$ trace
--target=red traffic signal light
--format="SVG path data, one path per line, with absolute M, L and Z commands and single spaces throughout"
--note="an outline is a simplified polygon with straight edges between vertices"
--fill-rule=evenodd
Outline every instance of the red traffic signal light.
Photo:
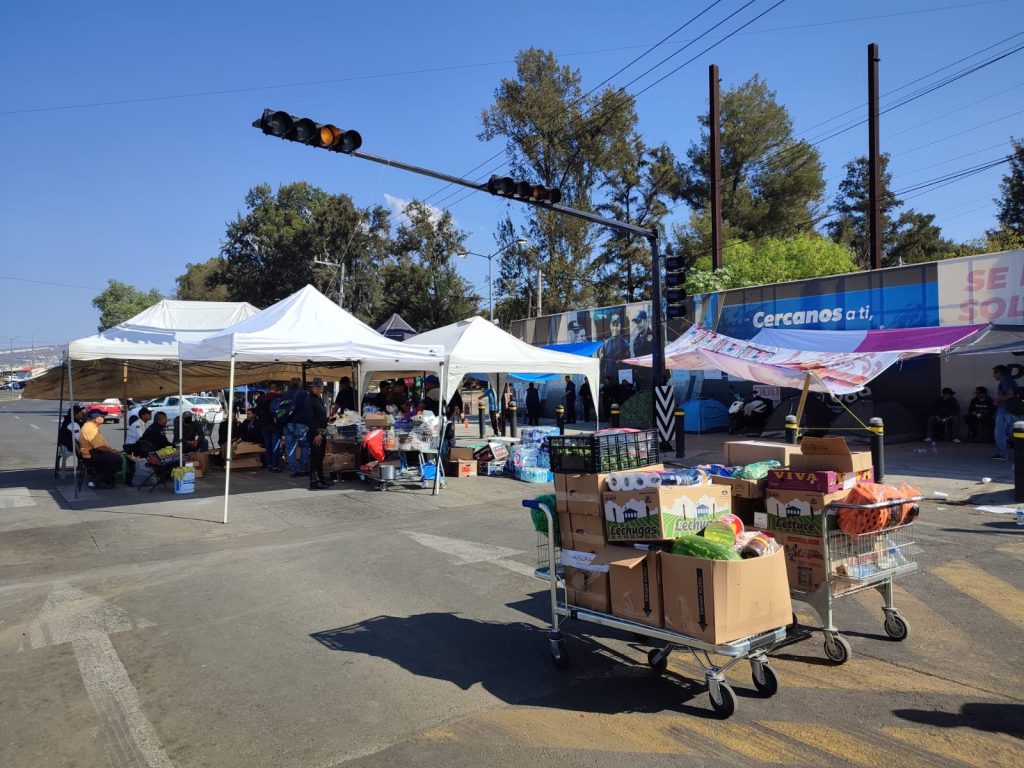
M 260 129 L 264 134 L 315 147 L 345 153 L 355 152 L 361 145 L 361 135 L 353 130 L 343 130 L 331 124 L 320 124 L 308 118 L 298 118 L 285 112 L 266 109 L 258 120 L 254 122 L 253 126 Z
M 492 176 L 485 185 L 488 192 L 497 196 L 512 198 L 538 204 L 558 204 L 562 198 L 560 190 L 507 177 Z

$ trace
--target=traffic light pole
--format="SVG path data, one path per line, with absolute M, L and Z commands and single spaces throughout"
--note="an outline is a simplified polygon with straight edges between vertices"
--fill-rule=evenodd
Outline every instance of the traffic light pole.
M 660 251 L 657 233 L 652 231 L 647 237 L 651 249 L 652 283 L 653 346 L 652 355 L 652 394 L 663 382 L 665 372 L 664 351 L 665 334 L 662 307 L 661 263 Z M 652 423 L 656 423 L 656 416 L 652 416 Z

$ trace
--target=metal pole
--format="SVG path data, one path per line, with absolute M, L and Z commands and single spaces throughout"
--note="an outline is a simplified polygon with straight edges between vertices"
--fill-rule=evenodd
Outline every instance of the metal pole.
M 485 437 L 485 412 L 486 408 L 482 398 L 480 399 L 477 406 L 478 414 L 479 434 L 479 438 L 482 439 Z
M 610 425 L 612 428 L 616 428 L 620 427 L 620 407 L 618 403 L 613 403 L 610 408 Z
M 178 368 L 179 390 L 179 412 L 178 425 L 179 467 L 183 467 L 184 461 L 183 428 L 184 416 L 183 385 L 183 371 L 182 362 L 179 358 Z
M 233 420 L 235 377 L 235 353 L 230 355 L 228 412 L 226 416 L 228 420 L 227 437 L 227 445 L 223 447 L 225 460 L 225 481 L 223 517 L 222 523 L 226 525 L 228 521 L 229 488 L 232 454 Z
M 676 421 L 675 440 L 677 457 L 681 457 L 685 456 L 685 410 L 682 408 L 676 408 L 674 413 Z
M 884 435 L 884 427 L 882 418 L 875 417 L 869 420 L 869 425 L 871 444 L 872 463 L 874 468 L 875 482 L 882 482 L 885 478 Z
M 72 428 L 72 444 L 74 457 L 72 483 L 74 491 L 74 499 L 78 500 L 78 474 L 81 470 L 79 466 L 78 453 L 78 447 L 75 443 L 74 436 L 74 431 Z M 74 411 L 73 406 L 74 402 L 73 385 L 72 362 L 68 352 L 67 363 L 69 402 L 72 404 L 72 421 L 74 417 Z
M 493 290 L 492 265 L 494 254 L 487 257 L 488 261 L 488 282 L 489 304 L 489 319 L 493 325 L 494 319 Z
M 60 441 L 63 416 L 64 388 L 64 381 L 63 370 L 67 364 L 67 360 L 62 360 L 62 371 L 60 393 L 60 399 L 58 413 L 58 437 L 55 460 L 54 473 L 54 478 L 57 479 L 60 472 L 61 458 Z M 73 404 L 69 404 L 69 410 L 73 418 Z M 74 446 L 72 439 L 72 449 Z
M 509 406 L 509 423 L 510 437 L 515 438 L 517 435 L 517 406 L 514 397 Z
M 540 255 L 538 252 L 537 261 L 537 312 L 536 316 L 539 317 L 542 315 L 542 274 L 540 262 Z
M 555 408 L 557 426 L 559 435 L 565 435 L 565 430 L 564 414 L 565 410 L 564 407 L 560 404 Z
M 869 228 L 870 232 L 869 251 L 869 269 L 879 269 L 882 265 L 881 199 L 881 167 L 879 141 L 879 49 L 877 44 L 873 43 L 868 45 L 868 98 L 869 152 L 868 156 L 869 168 Z
M 785 417 L 785 443 L 792 445 L 797 445 L 799 440 L 799 426 L 797 418 L 795 415 L 790 414 Z
M 1016 421 L 1013 425 L 1012 434 L 1013 438 L 1014 458 L 1014 502 L 1020 502 L 1024 501 L 1024 421 Z
M 710 112 L 709 117 L 709 132 L 710 140 L 709 147 L 711 163 L 711 182 L 710 186 L 712 257 L 712 268 L 714 272 L 722 268 L 722 245 L 721 170 L 720 126 L 719 67 L 713 63 L 709 68 Z
M 435 496 L 439 495 L 441 482 L 445 433 L 446 431 L 446 416 L 447 374 L 444 363 L 439 363 L 439 406 L 441 411 L 440 418 L 440 432 L 438 446 L 438 451 L 435 457 L 434 480 L 432 490 L 432 495 Z
M 653 386 L 659 386 L 664 383 L 665 369 L 664 353 L 665 339 L 662 305 L 661 260 L 657 234 L 655 233 L 648 237 L 651 249 L 652 294 L 653 336 L 652 363 Z M 656 398 L 652 397 L 651 424 L 657 425 L 657 411 Z

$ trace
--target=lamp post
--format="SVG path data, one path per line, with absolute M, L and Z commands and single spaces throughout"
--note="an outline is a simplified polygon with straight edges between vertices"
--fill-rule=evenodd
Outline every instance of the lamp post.
M 492 268 L 493 258 L 514 245 L 523 245 L 529 242 L 526 238 L 520 237 L 513 242 L 489 254 L 482 254 L 466 250 L 459 251 L 457 254 L 459 258 L 464 258 L 469 255 L 479 256 L 488 260 L 488 289 L 489 311 L 489 318 L 492 323 L 494 322 L 493 291 Z
M 15 339 L 20 337 L 20 335 L 11 336 L 5 335 L 0 335 L 3 338 L 9 340 L 10 346 L 10 366 L 9 377 L 12 382 L 15 377 L 14 355 L 13 350 L 13 342 Z

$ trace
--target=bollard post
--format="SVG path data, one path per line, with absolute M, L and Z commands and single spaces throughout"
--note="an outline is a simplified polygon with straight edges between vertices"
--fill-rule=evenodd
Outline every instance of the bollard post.
M 486 407 L 483 400 L 479 400 L 477 408 L 478 412 L 479 436 L 482 440 L 485 436 L 485 415 Z
M 785 419 L 785 443 L 792 445 L 798 445 L 799 429 L 796 416 L 794 415 L 788 415 Z
M 558 405 L 555 410 L 556 416 L 556 423 L 559 431 L 559 435 L 565 435 L 564 408 L 562 405 Z
M 1012 433 L 1013 439 L 1014 463 L 1014 502 L 1020 502 L 1024 501 L 1024 421 L 1016 421 L 1013 425 L 1013 429 Z
M 869 420 L 869 429 L 871 433 L 871 449 L 872 461 L 875 476 L 874 481 L 879 483 L 883 481 L 885 477 L 884 438 L 884 429 L 883 420 L 877 416 Z
M 510 437 L 515 438 L 517 435 L 517 426 L 516 422 L 517 406 L 514 400 L 509 405 L 509 420 Z
M 612 403 L 610 410 L 610 426 L 614 428 L 620 427 L 620 406 L 616 403 Z
M 675 420 L 675 446 L 677 457 L 683 457 L 685 454 L 685 431 L 684 427 L 685 417 L 685 411 L 681 408 L 676 408 L 674 412 Z

